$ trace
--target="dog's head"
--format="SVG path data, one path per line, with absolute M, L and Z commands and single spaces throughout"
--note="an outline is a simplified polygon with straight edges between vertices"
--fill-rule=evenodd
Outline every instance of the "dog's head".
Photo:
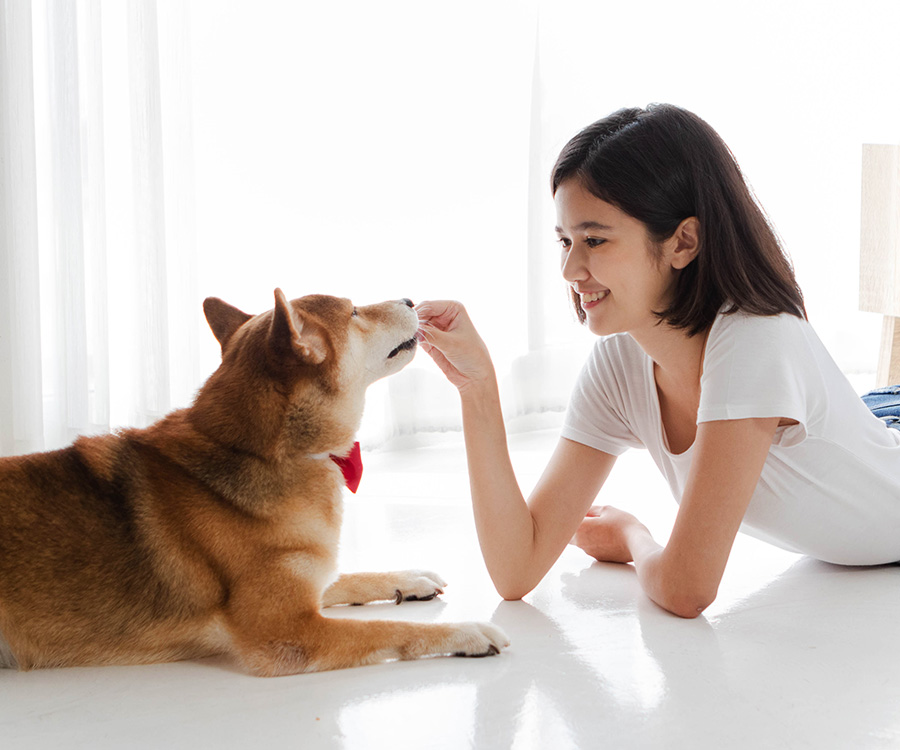
M 240 392 L 239 404 L 231 404 L 236 413 L 243 412 L 242 420 L 253 419 L 253 412 L 263 419 L 268 434 L 279 432 L 298 448 L 300 443 L 311 450 L 331 450 L 330 442 L 344 443 L 357 430 L 362 413 L 365 389 L 376 380 L 399 371 L 414 358 L 418 318 L 409 300 L 396 300 L 356 308 L 350 300 L 322 295 L 312 295 L 289 301 L 279 288 L 275 290 L 275 309 L 253 317 L 215 297 L 204 300 L 204 310 L 209 324 L 221 346 L 223 362 L 198 397 L 198 405 L 207 390 L 231 401 Z

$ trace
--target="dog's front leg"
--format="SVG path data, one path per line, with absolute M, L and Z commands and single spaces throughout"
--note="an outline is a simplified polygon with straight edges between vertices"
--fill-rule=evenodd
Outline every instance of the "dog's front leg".
M 246 670 L 256 675 L 269 677 L 355 667 L 394 660 L 409 660 L 438 655 L 477 657 L 495 655 L 510 643 L 504 632 L 492 624 L 474 622 L 450 624 L 327 618 L 316 612 L 311 612 L 295 620 L 293 632 L 257 634 L 250 637 L 236 638 L 237 657 Z
M 226 618 L 231 637 L 231 652 L 249 672 L 263 676 L 274 676 L 352 667 L 398 659 L 404 660 L 439 655 L 482 656 L 495 654 L 509 643 L 506 635 L 498 628 L 488 623 L 469 622 L 455 624 L 357 620 L 326 618 L 318 610 L 318 594 L 310 582 L 285 573 L 285 566 L 259 567 L 234 583 L 226 610 Z
M 430 600 L 443 593 L 443 587 L 447 585 L 440 576 L 433 572 L 422 570 L 408 570 L 383 573 L 355 573 L 342 575 L 322 594 L 322 606 L 327 607 L 344 604 L 363 604 L 376 601 L 393 600 L 398 604 L 405 600 Z

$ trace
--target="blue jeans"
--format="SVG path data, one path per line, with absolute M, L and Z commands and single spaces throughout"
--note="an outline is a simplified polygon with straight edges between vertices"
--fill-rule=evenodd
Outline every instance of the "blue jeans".
M 889 427 L 900 430 L 900 385 L 893 385 L 872 390 L 861 397 L 867 407 Z

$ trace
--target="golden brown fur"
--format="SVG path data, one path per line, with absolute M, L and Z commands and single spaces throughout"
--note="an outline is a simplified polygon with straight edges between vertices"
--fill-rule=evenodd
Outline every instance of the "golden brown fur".
M 276 289 L 276 309 L 252 317 L 212 297 L 203 303 L 208 321 L 222 347 L 223 361 L 188 409 L 178 410 L 147 429 L 129 429 L 113 435 L 79 438 L 72 446 L 58 451 L 0 459 L 0 662 L 24 669 L 67 665 L 146 663 L 228 653 L 253 674 L 274 675 L 348 667 L 396 658 L 407 659 L 436 654 L 481 655 L 495 653 L 508 643 L 502 632 L 488 624 L 428 624 L 330 619 L 319 613 L 322 605 L 436 596 L 443 582 L 434 574 L 422 571 L 336 576 L 343 485 L 342 474 L 328 454 L 347 455 L 359 424 L 366 386 L 410 362 L 418 319 L 404 300 L 355 309 L 348 300 L 313 295 L 290 302 Z

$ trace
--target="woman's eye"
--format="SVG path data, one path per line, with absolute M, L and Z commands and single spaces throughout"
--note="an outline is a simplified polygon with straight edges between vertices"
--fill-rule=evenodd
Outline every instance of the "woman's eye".
M 584 244 L 593 249 L 608 242 L 604 239 L 600 238 L 584 238 Z M 572 245 L 572 241 L 567 238 L 560 237 L 557 241 L 565 251 L 566 250 L 570 249 Z

